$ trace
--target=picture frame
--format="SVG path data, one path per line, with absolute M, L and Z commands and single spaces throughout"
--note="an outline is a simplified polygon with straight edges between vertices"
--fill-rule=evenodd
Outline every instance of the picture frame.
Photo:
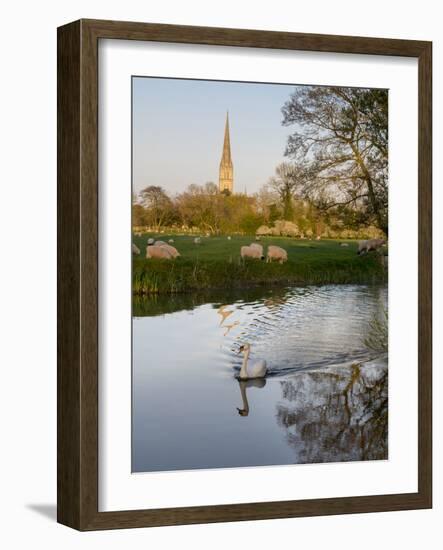
M 58 156 L 57 167 L 58 191 L 58 335 L 57 512 L 58 522 L 82 531 L 108 529 L 313 516 L 432 508 L 432 43 L 419 41 L 186 26 L 84 19 L 58 28 Z M 408 493 L 179 507 L 99 512 L 98 499 L 99 467 L 99 421 L 98 270 L 99 232 L 98 219 L 99 199 L 98 192 L 99 162 L 98 115 L 98 44 L 101 39 L 143 41 L 331 53 L 410 57 L 418 60 L 418 321 L 418 492 Z

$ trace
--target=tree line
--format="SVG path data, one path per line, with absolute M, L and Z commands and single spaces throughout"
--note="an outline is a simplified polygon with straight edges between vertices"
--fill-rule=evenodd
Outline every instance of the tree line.
M 304 232 L 320 234 L 323 227 L 355 229 L 371 225 L 388 234 L 388 90 L 309 86 L 297 87 L 282 109 L 282 125 L 295 127 L 288 139 L 285 154 L 288 160 L 276 167 L 275 173 L 255 195 L 219 193 L 217 186 L 211 182 L 201 185 L 191 184 L 181 193 L 171 197 L 162 186 L 147 186 L 133 199 L 133 226 L 150 226 L 156 230 L 165 227 L 195 228 L 210 233 L 253 233 L 262 225 L 270 225 L 278 219 L 293 222 Z

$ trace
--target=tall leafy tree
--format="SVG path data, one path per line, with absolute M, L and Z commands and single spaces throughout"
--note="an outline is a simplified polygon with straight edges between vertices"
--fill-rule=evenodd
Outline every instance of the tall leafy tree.
M 173 208 L 172 201 L 161 186 L 148 186 L 140 192 L 140 202 L 146 210 L 146 217 L 148 224 L 154 226 L 157 230 L 170 221 Z
M 295 125 L 295 132 L 289 136 L 285 154 L 294 161 L 296 165 L 303 166 L 304 178 L 300 178 L 302 195 L 321 209 L 349 206 L 365 213 L 367 222 L 374 223 L 387 234 L 388 230 L 388 90 L 357 89 L 334 87 L 303 86 L 297 88 L 282 108 L 283 124 L 287 126 Z
M 283 216 L 285 220 L 292 220 L 293 216 L 293 200 L 298 188 L 298 190 L 302 189 L 305 173 L 301 164 L 282 163 L 275 168 L 276 175 L 269 180 L 268 185 L 278 196 L 280 200 L 282 208 Z

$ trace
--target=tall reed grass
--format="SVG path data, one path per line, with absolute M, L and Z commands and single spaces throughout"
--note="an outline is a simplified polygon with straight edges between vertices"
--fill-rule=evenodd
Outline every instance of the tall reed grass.
M 330 260 L 325 259 L 309 262 L 289 262 L 281 265 L 276 263 L 268 264 L 254 260 L 244 261 L 206 260 L 179 258 L 173 261 L 167 260 L 153 260 L 135 259 L 133 263 L 133 293 L 141 295 L 161 293 L 175 293 L 207 290 L 208 289 L 226 289 L 245 288 L 257 286 L 355 283 L 379 283 L 386 280 L 386 272 L 375 257 L 362 260 L 357 257 L 351 260 L 346 259 Z

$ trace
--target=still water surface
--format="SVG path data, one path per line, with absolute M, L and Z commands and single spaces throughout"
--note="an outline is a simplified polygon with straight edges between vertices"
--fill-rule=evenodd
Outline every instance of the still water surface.
M 367 349 L 364 344 L 370 322 L 387 302 L 387 287 L 348 285 L 328 285 L 280 289 L 152 298 L 134 302 L 133 337 L 133 409 L 132 468 L 134 472 L 187 469 L 387 459 L 387 358 Z M 270 374 L 263 380 L 241 382 L 237 380 L 242 358 L 237 352 L 240 344 L 251 343 L 250 361 L 266 359 Z

